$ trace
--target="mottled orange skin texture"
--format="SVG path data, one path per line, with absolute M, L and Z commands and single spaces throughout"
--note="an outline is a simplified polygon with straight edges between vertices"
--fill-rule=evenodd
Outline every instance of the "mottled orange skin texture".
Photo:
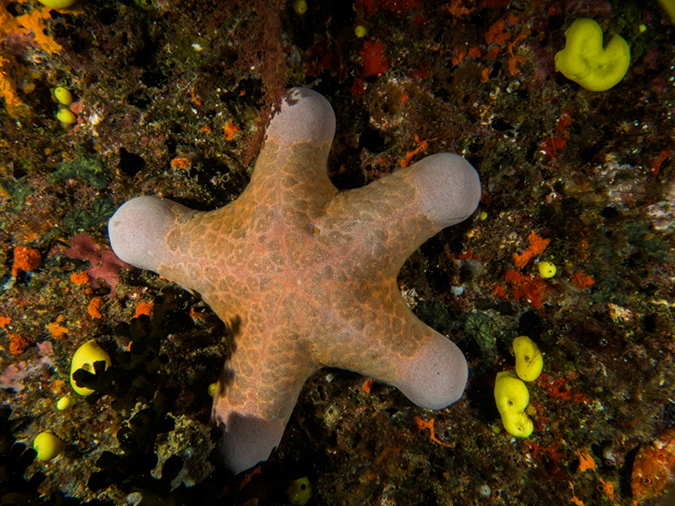
M 662 497 L 675 483 L 675 426 L 662 433 L 653 443 L 642 446 L 638 452 L 634 461 L 631 479 L 631 487 L 635 505 L 647 500 Z
M 414 202 L 415 190 L 405 182 L 405 171 L 399 172 L 398 184 L 379 185 L 379 194 L 373 194 L 374 188 L 339 195 L 319 166 L 309 146 L 294 146 L 290 160 L 280 167 L 277 162 L 278 146 L 268 142 L 256 165 L 252 181 L 241 197 L 227 207 L 208 213 L 193 215 L 169 233 L 167 240 L 175 261 L 161 266 L 157 272 L 200 293 L 215 312 L 235 330 L 232 340 L 233 352 L 218 385 L 213 411 L 237 408 L 269 420 L 293 404 L 305 380 L 321 366 L 334 366 L 359 372 L 392 383 L 396 372 L 395 361 L 414 354 L 422 340 L 432 332 L 413 315 L 401 297 L 395 277 L 406 258 L 427 238 L 436 231 L 429 219 L 403 206 L 397 208 L 388 202 Z
M 440 229 L 464 219 L 474 211 L 481 191 L 478 176 L 468 163 L 457 172 L 470 174 L 468 183 L 460 177 L 447 183 L 449 190 L 441 192 L 443 202 L 459 202 L 466 186 L 471 189 L 468 204 L 454 206 L 448 217 L 433 206 L 438 195 L 433 162 L 403 169 L 362 188 L 339 193 L 327 176 L 327 160 L 334 131 L 334 115 L 322 96 L 299 88 L 298 107 L 290 97 L 271 125 L 248 187 L 235 202 L 212 212 L 196 212 L 171 201 L 149 197 L 136 198 L 120 208 L 109 224 L 112 248 L 125 261 L 154 271 L 199 294 L 228 326 L 228 355 L 214 395 L 213 419 L 226 430 L 221 444 L 227 465 L 237 473 L 266 458 L 279 442 L 306 378 L 325 365 L 358 372 L 398 387 L 415 403 L 435 410 L 444 407 L 460 398 L 468 372 L 463 355 L 454 344 L 418 320 L 407 306 L 396 283 L 397 274 L 407 257 Z M 292 127 L 301 119 L 305 129 Z

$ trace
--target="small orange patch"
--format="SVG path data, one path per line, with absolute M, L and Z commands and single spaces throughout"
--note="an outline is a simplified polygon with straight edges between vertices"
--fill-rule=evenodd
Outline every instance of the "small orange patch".
M 548 394 L 553 397 L 562 399 L 566 401 L 570 400 L 576 404 L 585 403 L 590 402 L 590 398 L 581 392 L 576 392 L 572 391 L 570 386 L 566 384 L 570 380 L 577 376 L 566 377 L 562 377 L 550 380 L 544 373 L 539 378 L 539 384 L 548 390 Z
M 7 70 L 3 70 L 3 65 L 6 69 L 10 64 L 15 65 L 14 59 L 0 57 L 0 97 L 4 99 L 5 103 L 5 109 L 11 117 L 18 119 L 24 116 L 30 116 L 31 112 L 29 107 L 22 102 L 17 92 L 16 82 Z M 0 24 L 6 20 L 0 19 Z
M 19 246 L 14 248 L 14 258 L 12 270 L 12 276 L 16 276 L 20 270 L 29 272 L 38 268 L 41 263 L 41 256 L 38 250 L 28 247 Z
M 64 319 L 63 315 L 59 315 L 56 321 L 47 324 L 46 327 L 53 339 L 59 340 L 63 339 L 68 333 L 68 329 L 61 324 Z
M 230 119 L 224 126 L 225 137 L 227 141 L 232 141 L 236 133 L 240 130 L 240 126 L 235 126 L 232 119 Z
M 413 417 L 417 427 L 419 430 L 430 429 L 430 440 L 433 442 L 446 447 L 452 447 L 452 445 L 444 442 L 438 439 L 435 435 L 435 431 L 434 427 L 435 419 L 433 418 L 427 422 L 421 418 L 417 416 Z
M 102 304 L 103 300 L 99 297 L 94 297 L 90 302 L 88 308 L 88 312 L 91 317 L 95 319 L 101 319 L 102 315 L 100 311 Z
M 491 70 L 488 68 L 484 68 L 481 72 L 481 82 L 487 82 L 489 79 L 489 75 Z
M 20 355 L 30 346 L 31 342 L 30 340 L 18 334 L 14 333 L 9 335 L 10 341 L 10 353 L 14 355 Z
M 448 8 L 451 15 L 458 16 L 462 16 L 470 14 L 474 9 L 470 9 L 462 5 L 462 0 L 453 0 Z
M 512 269 L 505 273 L 505 279 L 510 286 L 514 297 L 517 301 L 521 298 L 526 298 L 534 308 L 540 308 L 543 300 L 543 295 L 545 291 L 552 289 L 544 280 L 537 276 L 531 278 L 522 274 L 516 270 Z
M 596 466 L 595 462 L 592 456 L 589 454 L 588 449 L 584 449 L 583 453 L 577 449 L 577 454 L 580 460 L 579 468 L 579 472 L 583 472 L 587 470 L 595 470 Z
M 389 455 L 396 455 L 400 454 L 401 449 L 400 445 L 395 447 L 385 447 L 375 461 L 375 464 L 378 465 L 382 462 L 385 457 Z
M 1 318 L 0 316 L 0 328 L 4 329 L 11 323 L 12 319 L 11 317 L 2 316 Z
M 189 313 L 190 316 L 194 321 L 201 320 L 205 317 L 205 314 L 199 311 L 195 310 L 195 308 L 191 306 Z
M 191 89 L 191 98 L 194 104 L 199 107 L 200 106 L 202 105 L 202 102 L 195 93 L 194 88 L 194 84 Z
M 609 499 L 612 500 L 614 499 L 614 485 L 613 483 L 609 481 L 605 481 L 600 478 L 599 479 L 602 484 L 602 490 Z
M 261 466 L 258 466 L 252 470 L 248 471 L 247 472 L 245 478 L 241 481 L 240 486 L 240 490 L 244 488 L 245 486 L 249 484 L 249 483 L 255 475 L 257 475 L 261 474 Z
M 544 239 L 538 236 L 533 230 L 528 238 L 530 242 L 529 249 L 533 251 L 535 254 L 539 254 L 543 252 L 546 248 L 549 243 L 550 243 L 551 239 Z
M 86 283 L 89 282 L 89 276 L 86 271 L 83 271 L 79 272 L 75 272 L 70 274 L 70 281 L 77 285 L 81 285 Z
M 366 393 L 370 393 L 374 384 L 375 383 L 373 379 L 368 379 L 363 385 L 363 389 Z
M 580 271 L 576 271 L 578 272 L 574 273 L 571 279 L 574 284 L 580 289 L 584 289 L 592 286 L 595 282 L 591 276 L 587 275 Z
M 540 254 L 544 251 L 552 239 L 544 239 L 539 236 L 532 230 L 528 238 L 529 242 L 529 245 L 527 250 L 521 254 L 514 254 L 515 265 L 518 267 L 522 267 L 527 264 L 532 256 Z
M 493 290 L 491 295 L 497 297 L 502 298 L 506 298 L 507 294 L 507 292 L 505 286 L 501 284 L 497 284 Z
M 576 506 L 585 506 L 583 502 L 577 497 L 576 496 L 574 492 L 574 487 L 572 482 L 568 482 L 573 495 L 571 499 L 572 503 Z
M 414 139 L 418 143 L 418 147 L 411 151 L 406 154 L 404 159 L 399 163 L 402 168 L 409 166 L 412 160 L 420 151 L 424 151 L 428 149 L 429 145 L 427 140 L 420 140 L 419 136 L 415 134 Z M 430 139 L 431 141 L 436 140 L 434 139 Z
M 142 315 L 151 316 L 154 304 L 141 301 L 136 307 L 135 312 L 133 318 L 137 318 Z
M 467 51 L 463 49 L 458 51 L 458 55 L 454 58 L 453 57 L 452 64 L 453 66 L 457 66 L 464 58 L 466 56 L 467 52 Z
M 661 166 L 666 159 L 671 155 L 672 151 L 669 149 L 665 149 L 660 152 L 658 157 L 652 162 L 651 167 L 651 171 L 653 176 L 657 176 L 659 174 Z
M 381 41 L 366 41 L 360 52 L 363 58 L 363 76 L 378 76 L 384 73 L 389 67 L 388 61 L 383 52 L 386 46 Z
M 504 45 L 510 40 L 511 36 L 510 32 L 506 28 L 506 24 L 504 20 L 500 19 L 490 27 L 486 35 L 486 40 L 488 45 L 493 44 Z
M 186 155 L 178 155 L 170 161 L 170 165 L 172 169 L 182 169 L 186 170 L 190 169 L 191 165 L 192 165 L 192 161 L 190 157 Z
M 514 45 L 528 37 L 530 34 L 530 30 L 526 28 L 508 45 L 508 54 L 510 55 L 508 60 L 508 64 L 510 75 L 514 76 L 520 72 L 520 71 L 517 67 L 518 64 L 526 62 L 527 58 L 518 55 L 514 55 L 513 50 Z M 513 24 L 518 23 L 518 18 L 510 18 L 509 21 Z
M 479 58 L 481 55 L 481 51 L 479 47 L 478 46 L 474 46 L 469 49 L 469 50 L 467 54 L 468 57 L 475 58 Z

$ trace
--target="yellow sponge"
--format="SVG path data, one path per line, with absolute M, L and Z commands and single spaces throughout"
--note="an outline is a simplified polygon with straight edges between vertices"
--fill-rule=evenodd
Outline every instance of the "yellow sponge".
M 92 340 L 88 341 L 78 348 L 73 356 L 71 363 L 70 383 L 72 387 L 78 395 L 87 396 L 95 392 L 90 389 L 78 386 L 73 378 L 73 373 L 79 369 L 84 369 L 94 374 L 94 363 L 100 361 L 105 361 L 105 370 L 112 365 L 109 354 L 98 345 L 96 340 Z
M 610 89 L 621 81 L 627 72 L 630 62 L 630 49 L 626 41 L 619 35 L 613 34 L 611 39 L 603 49 L 603 35 L 601 27 L 594 20 L 587 18 L 579 18 L 572 23 L 565 33 L 566 39 L 566 47 L 555 55 L 555 66 L 567 78 L 576 82 L 590 91 L 604 91 Z
M 57 114 L 57 118 L 62 124 L 69 125 L 75 124 L 77 121 L 77 117 L 70 110 L 66 108 L 61 108 Z
M 541 353 L 536 345 L 532 340 L 525 336 L 519 336 L 513 340 L 514 353 L 516 358 L 516 373 L 520 379 L 530 382 L 536 380 L 542 371 L 543 367 L 543 358 Z
M 659 0 L 659 1 L 661 5 L 668 14 L 670 16 L 671 20 L 675 21 L 675 0 Z
M 287 490 L 288 498 L 292 505 L 303 506 L 308 502 L 312 495 L 312 490 L 311 483 L 306 475 L 304 477 L 294 480 L 289 486 Z
M 57 101 L 65 106 L 69 106 L 73 101 L 72 95 L 70 91 L 63 87 L 58 87 L 54 89 L 54 96 Z
M 64 442 L 50 432 L 42 432 L 36 436 L 33 442 L 33 447 L 36 451 L 38 460 L 45 462 L 51 460 L 61 453 L 61 452 L 65 446 Z
M 75 0 L 39 0 L 42 4 L 50 8 L 58 10 L 70 7 L 71 5 L 75 3 Z
M 518 437 L 528 437 L 533 432 L 533 423 L 524 412 L 529 403 L 529 393 L 524 383 L 511 371 L 497 373 L 494 391 L 495 400 L 503 422 L 505 429 L 511 434 Z

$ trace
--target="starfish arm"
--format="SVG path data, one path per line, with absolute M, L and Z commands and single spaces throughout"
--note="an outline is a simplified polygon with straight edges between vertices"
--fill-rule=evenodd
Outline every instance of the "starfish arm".
M 213 419 L 222 430 L 223 434 L 219 444 L 221 454 L 224 462 L 228 469 L 237 474 L 251 468 L 260 462 L 268 459 L 273 451 L 280 443 L 288 420 L 279 418 L 268 420 L 234 411 L 227 414 L 219 415 L 218 412 L 226 410 L 214 403 L 214 414 Z
M 340 318 L 339 324 L 321 326 L 321 335 L 313 337 L 312 357 L 318 364 L 351 370 L 395 386 L 417 405 L 429 409 L 441 409 L 457 401 L 461 396 L 466 384 L 468 373 L 467 363 L 460 349 L 451 341 L 426 325 L 415 316 L 402 298 L 396 284 L 392 283 L 378 287 L 379 295 L 375 298 L 370 293 L 362 300 L 344 292 L 334 293 L 328 311 Z
M 265 141 L 277 142 L 281 147 L 287 147 L 300 143 L 309 143 L 315 146 L 319 146 L 326 143 L 331 144 L 335 133 L 335 115 L 329 102 L 320 94 L 312 90 L 300 86 L 288 89 L 283 99 L 281 107 L 276 111 L 267 129 Z
M 265 141 L 251 177 L 251 182 L 238 201 L 238 205 L 248 207 L 254 212 L 259 208 L 265 209 L 273 208 L 278 217 L 290 224 L 307 228 L 309 220 L 314 219 L 323 213 L 327 204 L 337 192 L 327 176 L 327 161 L 335 130 L 335 115 L 328 101 L 321 95 L 306 88 L 290 88 L 267 128 Z
M 149 196 L 141 196 L 133 199 L 122 205 L 109 220 L 108 229 L 111 246 L 116 255 L 121 259 L 136 267 L 159 272 L 162 266 L 171 260 L 173 255 L 167 243 L 167 235 L 179 225 L 203 213 L 191 210 L 171 200 Z
M 424 158 L 407 169 L 403 171 L 402 177 L 409 182 L 416 189 L 419 208 L 422 214 L 433 221 L 438 230 L 460 223 L 469 217 L 477 208 L 481 194 L 480 178 L 477 172 L 466 159 L 456 154 L 448 153 L 438 153 Z
M 290 226 L 300 230 L 308 230 L 311 222 L 324 214 L 326 207 L 338 191 L 327 176 L 327 159 L 330 148 L 330 142 L 316 146 L 308 142 L 298 143 L 288 146 L 284 146 L 268 138 L 257 160 L 250 184 L 238 199 L 236 205 L 241 208 L 247 208 L 252 215 L 268 215 L 274 220 L 282 220 Z M 284 120 L 279 114 L 279 121 Z
M 212 411 L 212 420 L 223 429 L 223 437 L 220 444 L 225 463 L 233 472 L 238 473 L 251 467 L 263 460 L 267 460 L 272 451 L 278 446 L 302 388 L 307 379 L 317 368 L 302 346 L 303 341 L 288 328 L 280 328 L 268 335 L 245 335 L 246 329 L 231 334 L 229 345 L 232 353 L 227 361 L 218 381 Z
M 220 258 L 226 256 L 234 262 L 240 262 L 250 251 L 229 239 L 233 235 L 232 224 L 235 220 L 226 220 L 235 210 L 229 206 L 210 212 L 201 212 L 192 210 L 168 199 L 146 196 L 133 199 L 122 205 L 110 219 L 108 228 L 111 247 L 117 256 L 135 267 L 151 270 L 171 280 L 187 290 L 203 295 L 206 302 L 210 303 L 210 294 L 217 293 L 216 286 L 223 273 L 216 267 Z
M 465 357 L 461 351 L 452 341 L 420 322 L 425 328 L 424 332 L 425 338 L 421 341 L 416 354 L 405 360 L 396 360 L 396 375 L 395 380 L 388 382 L 403 392 L 412 402 L 421 407 L 435 410 L 444 408 L 460 399 L 466 386 L 468 375 L 468 368 Z
M 325 234 L 327 243 L 342 239 L 343 246 L 353 248 L 359 252 L 359 257 L 366 255 L 370 256 L 369 262 L 357 261 L 362 269 L 373 269 L 379 273 L 385 268 L 396 275 L 406 259 L 427 239 L 446 227 L 463 221 L 473 213 L 479 202 L 481 190 L 477 172 L 462 156 L 446 153 L 428 156 L 411 167 L 397 171 L 366 186 L 337 195 L 327 208 L 325 221 L 317 227 Z

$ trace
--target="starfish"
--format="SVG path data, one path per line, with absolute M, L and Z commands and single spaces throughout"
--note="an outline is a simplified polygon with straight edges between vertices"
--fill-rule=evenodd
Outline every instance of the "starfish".
M 194 211 L 168 199 L 146 196 L 134 198 L 120 207 L 108 223 L 111 248 L 124 262 L 154 271 L 199 295 L 228 326 L 228 355 L 216 387 L 211 418 L 224 430 L 220 445 L 227 466 L 237 474 L 268 458 L 279 443 L 305 381 L 324 366 L 349 369 L 399 388 L 413 403 L 428 409 L 441 409 L 461 398 L 469 373 L 463 354 L 455 344 L 417 319 L 404 301 L 395 279 L 405 260 L 431 235 L 470 216 L 477 206 L 481 192 L 478 174 L 462 156 L 445 153 L 433 155 L 360 188 L 341 192 L 328 180 L 327 161 L 335 130 L 335 115 L 324 96 L 304 88 L 291 88 L 268 126 L 265 141 L 252 173 L 250 183 L 236 201 L 211 212 Z

